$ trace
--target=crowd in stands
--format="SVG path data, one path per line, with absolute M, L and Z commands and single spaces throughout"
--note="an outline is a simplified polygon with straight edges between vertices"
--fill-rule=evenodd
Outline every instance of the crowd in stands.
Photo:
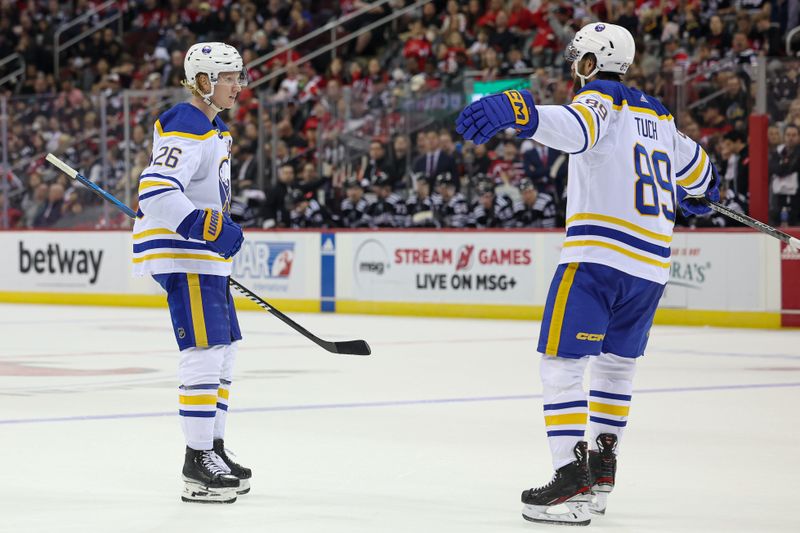
M 236 108 L 224 115 L 234 139 L 232 174 L 234 197 L 232 216 L 246 227 L 563 227 L 568 155 L 507 134 L 481 146 L 462 142 L 453 129 L 454 118 L 466 102 L 465 81 L 528 77 L 538 104 L 568 104 L 575 88 L 562 53 L 577 29 L 594 20 L 612 21 L 629 29 L 637 40 L 637 57 L 624 82 L 660 98 L 672 112 L 681 130 L 707 148 L 720 173 L 723 204 L 747 212 L 749 191 L 748 118 L 754 107 L 752 67 L 759 57 L 768 57 L 771 222 L 796 225 L 799 213 L 800 128 L 799 59 L 785 54 L 784 35 L 800 23 L 798 2 L 787 0 L 604 0 L 565 2 L 553 0 L 437 0 L 364 34 L 357 31 L 413 1 L 392 0 L 349 20 L 332 35 L 328 30 L 248 71 L 252 83 L 285 66 L 286 74 L 241 93 Z M 58 74 L 53 59 L 55 34 L 60 25 L 102 3 L 91 0 L 69 1 L 21 0 L 0 3 L 0 58 L 17 52 L 25 59 L 25 80 L 0 87 L 9 98 L 7 197 L 11 227 L 106 226 L 123 223 L 125 217 L 101 209 L 94 198 L 46 165 L 44 155 L 51 150 L 135 207 L 138 176 L 149 160 L 153 122 L 167 104 L 155 91 L 181 86 L 184 51 L 197 41 L 220 40 L 238 47 L 246 64 L 368 4 L 360 0 L 333 1 L 128 0 L 96 14 L 64 35 L 61 42 L 120 11 L 122 35 L 114 22 L 60 54 Z M 358 33 L 357 37 L 310 62 L 294 62 L 335 39 Z M 719 216 L 679 218 L 678 225 L 723 226 L 730 223 Z M 129 142 L 125 143 L 123 88 L 142 91 L 130 99 Z M 681 106 L 675 76 L 683 71 L 686 105 Z M 448 102 L 432 112 L 420 102 Z M 258 91 L 267 90 L 266 107 L 260 107 Z M 103 151 L 101 131 L 105 125 L 107 143 Z

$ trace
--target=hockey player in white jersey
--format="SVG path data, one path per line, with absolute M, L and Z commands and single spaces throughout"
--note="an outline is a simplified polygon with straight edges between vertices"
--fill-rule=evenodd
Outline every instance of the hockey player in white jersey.
M 182 497 L 184 501 L 208 503 L 233 503 L 239 495 L 249 491 L 250 470 L 232 461 L 223 446 L 230 387 L 237 344 L 241 337 L 233 301 L 228 286 L 232 260 L 243 241 L 242 229 L 229 217 L 231 195 L 230 174 L 231 135 L 217 113 L 231 108 L 247 79 L 239 53 L 232 46 L 216 42 L 194 44 L 186 54 L 184 63 L 186 78 L 183 84 L 192 94 L 190 101 L 178 104 L 161 115 L 154 125 L 153 150 L 149 166 L 141 173 L 138 191 L 139 209 L 133 231 L 133 261 L 135 275 L 151 275 L 166 291 L 175 336 L 180 350 L 178 411 L 186 443 L 183 476 L 185 485 Z
M 636 359 L 644 354 L 655 311 L 669 276 L 671 243 L 677 203 L 688 213 L 699 214 L 709 210 L 699 199 L 719 200 L 716 174 L 704 149 L 678 131 L 668 110 L 656 98 L 624 85 L 621 79 L 635 58 L 634 39 L 626 29 L 612 24 L 592 23 L 578 31 L 566 52 L 577 88 L 572 104 L 536 106 L 529 91 L 510 91 L 485 97 L 467 106 L 457 119 L 457 132 L 480 145 L 505 128 L 517 128 L 518 135 L 570 154 L 566 232 L 559 264 L 547 298 L 538 344 L 546 426 L 555 474 L 550 484 L 522 492 L 523 517 L 529 521 L 589 525 L 591 513 L 604 514 L 607 496 L 615 482 L 617 449 L 628 418 Z M 590 366 L 589 397 L 582 387 L 585 366 Z M 565 503 L 569 513 L 552 513 L 550 507 Z

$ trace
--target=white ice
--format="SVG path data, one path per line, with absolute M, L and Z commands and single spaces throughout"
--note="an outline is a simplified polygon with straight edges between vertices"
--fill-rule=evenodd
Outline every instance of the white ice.
M 240 314 L 244 335 L 232 390 L 227 443 L 254 472 L 252 493 L 227 506 L 187 504 L 180 501 L 183 443 L 176 412 L 176 350 L 166 309 L 145 309 L 0 305 L 0 532 L 219 532 L 344 533 L 374 532 L 489 533 L 561 530 L 522 521 L 520 491 L 550 481 L 551 469 L 543 422 L 535 345 L 538 323 L 514 321 L 315 315 L 292 315 L 320 337 L 338 340 L 366 338 L 374 350 L 371 357 L 329 355 L 263 311 Z M 629 426 L 622 443 L 617 487 L 609 500 L 608 515 L 592 520 L 593 530 L 621 532 L 800 531 L 796 490 L 800 477 L 798 409 L 800 402 L 800 333 L 796 330 L 746 330 L 656 326 L 651 334 L 648 355 L 640 361 Z

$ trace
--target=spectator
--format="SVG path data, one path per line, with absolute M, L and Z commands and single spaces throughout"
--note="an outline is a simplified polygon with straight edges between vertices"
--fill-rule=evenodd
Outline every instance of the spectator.
M 557 208 L 553 196 L 547 193 L 538 191 L 531 179 L 525 178 L 520 182 L 521 200 L 515 207 L 515 222 L 517 227 L 528 228 L 555 228 L 557 223 Z
M 406 209 L 408 216 L 408 221 L 407 225 L 411 227 L 436 227 L 436 221 L 434 214 L 437 208 L 435 201 L 438 197 L 431 196 L 430 191 L 430 181 L 420 175 L 415 181 L 415 192 L 411 194 L 406 202 Z
M 523 177 L 525 173 L 524 164 L 518 154 L 518 149 L 514 141 L 506 141 L 502 146 L 502 159 L 495 159 L 490 166 L 488 174 L 497 186 L 503 184 L 517 186 L 519 182 Z
M 457 192 L 458 185 L 456 179 L 449 173 L 443 173 L 436 176 L 436 185 L 439 198 L 433 199 L 437 208 L 435 215 L 436 222 L 439 227 L 454 228 L 459 228 L 466 227 L 468 222 L 469 208 L 465 199 L 461 193 Z
M 368 214 L 368 203 L 364 196 L 364 187 L 361 181 L 354 177 L 352 177 L 345 182 L 346 197 L 342 200 L 339 211 L 340 213 L 340 221 L 343 226 L 349 228 L 370 227 L 370 218 Z
M 292 189 L 286 198 L 289 211 L 289 227 L 294 229 L 299 228 L 327 228 L 333 226 L 333 221 L 330 214 L 313 196 L 313 192 L 304 192 L 300 189 Z
M 395 180 L 396 176 L 389 174 L 390 167 L 388 159 L 386 155 L 386 149 L 383 143 L 377 139 L 373 139 L 370 143 L 368 153 L 369 159 L 362 172 L 361 179 L 367 181 L 371 184 L 374 184 L 379 173 L 384 173 L 388 175 L 392 186 L 395 190 L 398 188 Z
M 449 172 L 451 176 L 455 176 L 457 170 L 455 164 L 455 160 L 447 154 L 442 152 L 439 143 L 439 137 L 437 131 L 432 129 L 424 132 L 418 140 L 422 140 L 424 153 L 413 163 L 413 171 L 417 173 L 422 173 L 427 179 L 431 180 L 440 174 Z
M 387 173 L 392 181 L 396 185 L 398 189 L 404 189 L 406 186 L 406 178 L 408 174 L 408 169 L 410 154 L 410 142 L 407 136 L 403 135 L 397 135 L 393 138 L 392 145 L 392 156 L 390 159 Z
M 479 197 L 473 204 L 470 215 L 471 225 L 478 228 L 508 228 L 515 226 L 515 218 L 514 205 L 512 201 L 508 196 L 495 193 L 495 184 L 491 181 L 484 181 L 479 183 L 477 188 Z
M 376 175 L 375 180 L 372 184 L 372 189 L 375 196 L 375 200 L 369 203 L 367 209 L 367 213 L 370 218 L 370 223 L 371 227 L 384 228 L 393 228 L 405 226 L 405 218 L 406 216 L 405 205 L 399 195 L 392 191 L 392 183 L 388 176 L 384 172 L 380 172 Z
M 289 164 L 283 164 L 278 170 L 278 182 L 266 191 L 266 201 L 264 207 L 264 219 L 263 227 L 266 229 L 276 227 L 286 227 L 290 224 L 289 214 L 286 208 L 288 192 L 295 186 L 295 171 L 293 166 Z
M 724 160 L 719 171 L 721 176 L 735 195 L 741 195 L 745 198 L 748 198 L 749 184 L 749 161 L 748 150 L 745 135 L 738 131 L 733 131 L 726 134 L 723 139 L 722 146 L 722 152 Z
M 784 144 L 783 149 L 779 151 L 770 169 L 771 183 L 771 189 L 775 199 L 772 220 L 773 225 L 796 225 L 798 220 L 798 173 L 800 173 L 800 130 L 797 126 L 789 125 L 784 129 Z
M 49 186 L 48 191 L 47 200 L 43 208 L 36 217 L 33 224 L 34 227 L 50 227 L 56 224 L 62 214 L 62 207 L 64 202 L 65 190 L 63 186 L 59 183 L 54 183 Z

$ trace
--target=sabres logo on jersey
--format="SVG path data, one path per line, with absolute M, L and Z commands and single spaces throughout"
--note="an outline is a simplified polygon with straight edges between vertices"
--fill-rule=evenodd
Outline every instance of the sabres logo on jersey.
M 222 211 L 226 213 L 230 211 L 231 195 L 230 166 L 230 160 L 228 157 L 224 157 L 220 162 L 218 172 L 219 170 L 219 185 L 220 199 L 222 206 Z

